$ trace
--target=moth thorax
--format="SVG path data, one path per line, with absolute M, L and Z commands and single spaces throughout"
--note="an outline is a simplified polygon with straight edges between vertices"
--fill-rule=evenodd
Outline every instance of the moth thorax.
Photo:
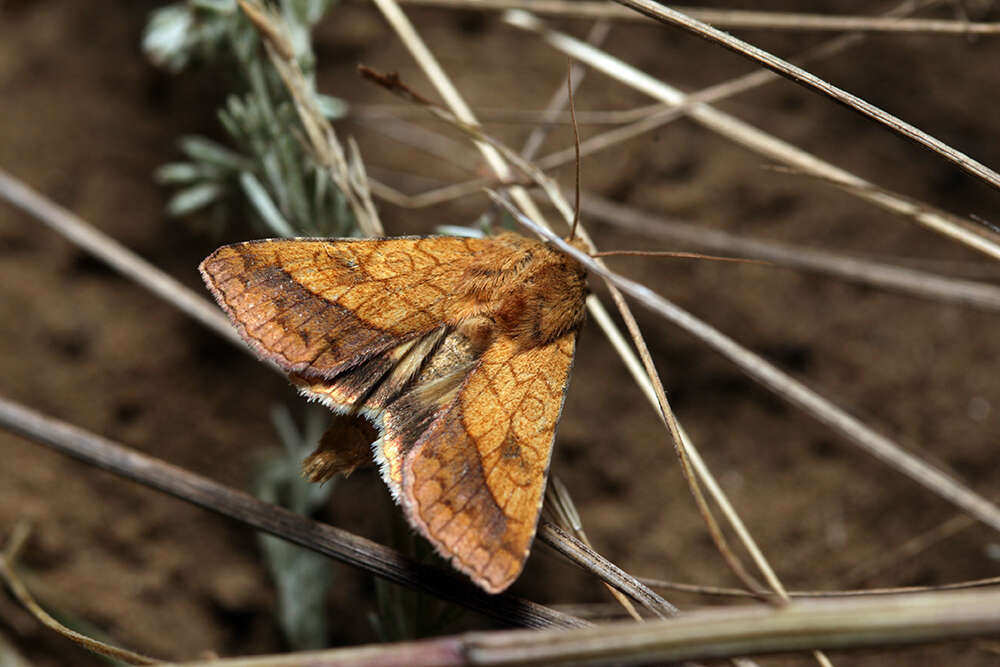
M 502 332 L 515 339 L 524 349 L 547 345 L 581 326 L 584 318 L 584 302 L 587 291 L 584 273 L 577 262 L 561 255 L 557 261 L 536 264 L 535 271 L 527 272 L 523 281 L 509 287 L 500 298 L 494 316 Z
M 481 254 L 465 269 L 459 288 L 462 307 L 458 312 L 463 322 L 469 322 L 470 339 L 484 340 L 484 336 L 502 335 L 515 339 L 522 348 L 529 349 L 552 343 L 562 336 L 579 328 L 583 321 L 584 303 L 587 291 L 585 270 L 578 262 L 557 249 L 541 242 L 508 233 L 497 236 L 490 248 Z M 480 317 L 494 327 L 490 332 L 483 323 L 473 321 Z

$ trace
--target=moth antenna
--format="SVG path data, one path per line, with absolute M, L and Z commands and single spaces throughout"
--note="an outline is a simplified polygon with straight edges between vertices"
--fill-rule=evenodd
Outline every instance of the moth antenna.
M 577 121 L 575 114 L 575 108 L 572 81 L 572 61 L 567 70 L 568 99 L 574 136 L 575 160 L 575 194 L 574 217 L 567 240 L 570 241 L 574 238 L 576 229 L 580 218 L 580 179 L 581 171 L 580 140 Z
M 742 263 L 766 265 L 770 265 L 771 263 L 763 260 L 759 260 L 744 258 L 717 256 L 686 252 L 668 251 L 615 250 L 601 251 L 592 253 L 590 257 L 627 256 L 667 257 L 696 259 L 701 259 L 713 261 L 733 262 Z

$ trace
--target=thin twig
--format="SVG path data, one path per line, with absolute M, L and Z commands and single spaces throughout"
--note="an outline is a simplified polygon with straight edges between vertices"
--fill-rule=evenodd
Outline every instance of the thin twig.
M 678 609 L 639 581 L 602 557 L 586 544 L 567 533 L 552 523 L 543 520 L 539 527 L 537 537 L 558 552 L 604 581 L 637 600 L 659 617 L 664 618 L 678 614 Z
M 788 596 L 793 599 L 810 599 L 875 596 L 907 594 L 911 593 L 969 589 L 996 586 L 1000 586 L 1000 576 L 931 586 L 915 586 L 827 591 L 809 590 L 788 590 Z M 742 589 L 675 582 L 640 576 L 639 581 L 652 588 L 710 596 L 741 598 L 757 598 L 755 594 Z M 960 517 L 966 518 L 967 514 Z
M 352 118 L 372 131 L 393 140 L 402 145 L 414 148 L 448 164 L 453 165 L 474 174 L 481 164 L 479 153 L 469 149 L 468 144 L 442 135 L 407 121 L 395 115 L 389 115 L 373 117 L 355 114 Z

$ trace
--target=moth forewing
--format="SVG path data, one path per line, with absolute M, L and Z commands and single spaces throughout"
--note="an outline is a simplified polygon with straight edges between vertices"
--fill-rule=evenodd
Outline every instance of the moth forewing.
M 488 592 L 505 590 L 522 570 L 536 529 L 557 423 L 561 412 L 578 331 L 583 322 L 586 285 L 583 266 L 549 245 L 512 234 L 483 239 L 438 237 L 367 240 L 267 240 L 222 247 L 200 265 L 207 285 L 242 335 L 261 357 L 279 364 L 306 395 L 323 401 L 335 411 L 361 414 L 371 419 L 381 434 L 371 447 L 384 479 L 412 525 L 446 557 Z M 309 475 L 319 476 L 356 463 L 356 448 L 339 458 L 328 450 L 335 445 L 327 438 L 310 459 Z

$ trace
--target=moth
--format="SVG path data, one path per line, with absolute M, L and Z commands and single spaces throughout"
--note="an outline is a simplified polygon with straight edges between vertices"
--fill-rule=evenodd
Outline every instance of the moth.
M 309 478 L 319 482 L 370 457 L 411 525 L 458 569 L 489 593 L 503 592 L 521 573 L 536 532 L 556 429 L 561 413 L 588 290 L 584 266 L 552 246 L 509 232 L 491 238 L 405 237 L 376 240 L 308 239 L 250 241 L 221 247 L 202 262 L 200 269 L 208 288 L 257 355 L 280 366 L 304 395 L 327 404 L 334 412 L 366 416 L 379 431 L 370 452 L 338 445 L 338 437 L 326 436 L 304 465 Z

